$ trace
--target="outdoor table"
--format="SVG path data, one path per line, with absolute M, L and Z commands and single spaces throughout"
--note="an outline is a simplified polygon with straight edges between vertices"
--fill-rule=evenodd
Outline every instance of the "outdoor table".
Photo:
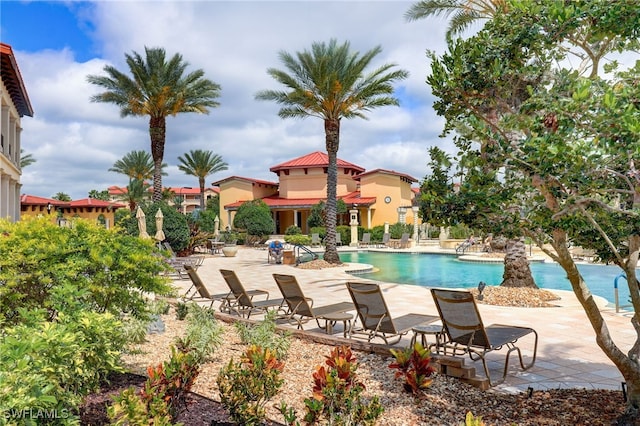
M 211 254 L 220 254 L 221 252 L 222 247 L 224 247 L 225 243 L 220 241 L 215 241 L 217 240 L 210 239 L 209 241 L 211 245 Z
M 431 347 L 435 347 L 437 353 L 439 349 L 444 343 L 445 337 L 442 325 L 424 325 L 422 326 L 416 326 L 412 328 L 413 336 L 412 336 L 410 345 L 412 348 L 415 344 L 418 335 L 422 336 L 421 337 L 421 342 L 423 347 L 427 348 L 427 343 L 426 335 L 433 335 L 435 338 L 435 343 L 428 345 L 429 350 L 431 350 Z
M 339 321 L 343 322 L 343 336 L 348 339 L 351 335 L 352 320 L 354 315 L 346 312 L 338 312 L 334 313 L 330 313 L 317 317 L 326 321 L 325 330 L 327 334 L 333 334 L 333 326 Z

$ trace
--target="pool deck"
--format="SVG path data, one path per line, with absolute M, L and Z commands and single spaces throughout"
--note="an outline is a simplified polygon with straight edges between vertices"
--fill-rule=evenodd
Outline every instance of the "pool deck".
M 538 354 L 535 365 L 527 371 L 520 371 L 516 353 L 511 355 L 509 373 L 505 382 L 494 387 L 495 390 L 513 393 L 527 391 L 529 387 L 538 390 L 565 388 L 590 388 L 621 390 L 623 379 L 617 369 L 596 344 L 595 335 L 585 313 L 572 292 L 566 291 L 554 291 L 561 296 L 558 307 L 536 308 L 526 308 L 479 305 L 484 324 L 498 323 L 533 327 L 539 334 Z M 302 269 L 289 265 L 267 263 L 267 250 L 250 248 L 240 248 L 236 256 L 208 255 L 198 272 L 212 294 L 229 291 L 218 269 L 233 269 L 247 289 L 266 289 L 274 297 L 282 297 L 271 274 L 276 273 L 295 275 L 307 297 L 312 297 L 316 306 L 350 300 L 345 281 L 370 281 L 364 276 L 352 276 L 348 271 L 367 269 L 366 265 L 350 264 L 340 267 L 311 270 Z M 427 287 L 380 282 L 391 314 L 395 317 L 411 312 L 435 315 L 437 310 Z M 623 352 L 628 352 L 636 338 L 631 322 L 631 314 L 627 312 L 616 313 L 614 308 L 607 307 L 603 300 L 601 311 L 613 340 Z M 494 379 L 501 376 L 505 350 L 488 355 L 490 371 Z M 521 340 L 521 347 L 526 358 L 530 353 L 534 339 L 527 336 Z M 443 252 L 436 248 L 420 246 L 395 252 Z M 190 280 L 176 280 L 175 284 L 183 290 L 190 286 Z M 342 328 L 339 323 L 333 330 L 334 335 L 342 337 Z M 411 332 L 397 346 L 408 346 Z M 315 323 L 307 323 L 305 330 L 317 331 Z M 475 362 L 478 375 L 482 375 L 482 366 L 480 362 Z M 466 357 L 466 365 L 474 364 Z M 340 248 L 339 250 L 353 250 L 353 248 Z

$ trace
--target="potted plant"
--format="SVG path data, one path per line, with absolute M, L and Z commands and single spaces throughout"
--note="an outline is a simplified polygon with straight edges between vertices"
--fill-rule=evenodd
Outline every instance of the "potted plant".
M 238 248 L 236 244 L 237 240 L 236 235 L 229 230 L 229 231 L 222 233 L 221 240 L 226 244 L 222 248 L 222 252 L 224 256 L 229 257 L 234 257 L 237 253 Z

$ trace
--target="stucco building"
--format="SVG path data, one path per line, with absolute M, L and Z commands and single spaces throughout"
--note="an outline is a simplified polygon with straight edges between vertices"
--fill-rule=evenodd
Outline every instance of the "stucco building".
M 278 181 L 268 181 L 236 176 L 232 176 L 212 183 L 220 188 L 221 227 L 232 224 L 233 218 L 239 206 L 248 201 L 260 199 L 270 207 L 276 223 L 276 233 L 283 233 L 288 226 L 295 225 L 301 228 L 304 233 L 308 233 L 307 221 L 312 207 L 321 201 L 326 201 L 328 157 L 326 153 L 318 151 L 272 166 L 269 170 L 277 175 Z M 365 228 L 400 222 L 411 223 L 415 220 L 411 207 L 418 188 L 411 187 L 417 180 L 409 175 L 391 170 L 379 169 L 368 171 L 357 165 L 338 158 L 337 197 L 345 202 L 349 210 L 354 209 L 358 211 L 359 225 Z M 349 223 L 348 212 L 344 218 L 339 218 L 345 225 Z
M 33 117 L 33 111 L 11 46 L 0 42 L 1 83 L 0 88 L 1 93 L 0 130 L 1 134 L 0 147 L 0 218 L 7 218 L 11 221 L 17 221 L 20 217 L 20 192 L 21 186 L 20 182 L 21 170 L 20 164 L 21 152 L 21 118 L 25 116 Z
M 79 218 L 90 220 L 102 224 L 109 229 L 115 222 L 115 209 L 128 207 L 125 204 L 121 203 L 88 198 L 70 201 L 62 201 L 48 198 L 29 195 L 21 195 L 21 213 L 23 217 L 30 216 L 40 216 L 49 217 L 52 222 L 62 225 L 74 219 Z

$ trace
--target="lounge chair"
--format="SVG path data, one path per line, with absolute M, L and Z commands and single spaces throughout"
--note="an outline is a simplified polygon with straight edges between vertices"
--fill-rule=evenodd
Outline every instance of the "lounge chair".
M 537 332 L 533 328 L 498 324 L 484 326 L 473 295 L 468 291 L 440 289 L 430 289 L 439 313 L 447 339 L 440 347 L 446 351 L 453 350 L 453 355 L 468 354 L 473 361 L 480 359 L 482 361 L 485 374 L 491 386 L 504 381 L 508 370 L 509 358 L 512 351 L 517 351 L 522 370 L 526 370 L 534 365 L 536 359 L 538 338 Z M 501 380 L 492 383 L 486 361 L 486 356 L 489 352 L 501 350 L 504 345 L 508 348 L 505 360 L 503 376 Z M 525 366 L 520 348 L 515 345 L 518 340 L 531 333 L 535 338 L 531 363 Z
M 399 243 L 399 247 L 400 249 L 409 248 L 409 233 L 403 233 L 401 236 L 400 242 Z
M 378 247 L 381 248 L 389 248 L 390 234 L 389 232 L 386 233 L 384 233 L 383 236 L 381 243 L 378 244 Z
M 208 308 L 212 308 L 215 301 L 220 301 L 221 305 L 219 309 L 222 312 L 229 312 L 230 307 L 233 303 L 234 298 L 233 293 L 229 292 L 217 294 L 210 294 L 204 283 L 199 276 L 194 268 L 190 265 L 184 265 L 184 268 L 192 282 L 191 287 L 186 292 L 182 300 L 196 302 L 200 301 L 211 302 Z
M 165 250 L 169 252 L 170 257 L 164 259 L 173 269 L 173 273 L 169 273 L 168 275 L 173 275 L 180 279 L 185 279 L 189 277 L 185 268 L 186 265 L 192 266 L 195 270 L 196 269 L 203 264 L 205 257 L 201 256 L 177 257 L 176 254 L 169 243 L 165 241 L 163 245 L 164 245 Z
M 302 324 L 307 322 L 312 319 L 316 320 L 318 327 L 322 327 L 319 320 L 331 321 L 331 314 L 356 310 L 352 302 L 343 302 L 322 306 L 314 306 L 314 300 L 305 296 L 295 276 L 280 274 L 272 274 L 289 308 L 289 312 L 285 316 L 286 319 L 297 324 L 298 329 L 303 329 Z M 328 329 L 326 323 L 324 329 Z M 345 335 L 349 334 L 346 329 Z
M 369 233 L 364 233 L 362 237 L 362 240 L 359 242 L 358 247 L 369 247 L 369 246 L 371 242 L 371 234 Z
M 356 308 L 362 328 L 354 330 L 354 333 L 363 333 L 367 335 L 369 342 L 377 337 L 381 338 L 386 344 L 395 344 L 414 327 L 420 325 L 424 325 L 438 320 L 439 316 L 410 313 L 397 318 L 393 318 L 388 308 L 379 285 L 374 283 L 362 282 L 347 282 L 347 287 Z M 390 338 L 395 339 L 390 342 Z
M 320 239 L 320 237 L 318 233 L 313 233 L 311 237 L 311 247 L 320 246 L 322 245 Z
M 230 311 L 248 319 L 253 312 L 264 313 L 270 308 L 276 308 L 278 311 L 282 310 L 285 302 L 284 299 L 269 299 L 269 295 L 268 291 L 262 290 L 257 290 L 247 291 L 236 275 L 234 271 L 228 270 L 220 269 L 222 276 L 232 292 L 234 299 L 234 303 L 230 307 Z M 258 295 L 266 296 L 265 300 L 254 301 L 253 296 Z

